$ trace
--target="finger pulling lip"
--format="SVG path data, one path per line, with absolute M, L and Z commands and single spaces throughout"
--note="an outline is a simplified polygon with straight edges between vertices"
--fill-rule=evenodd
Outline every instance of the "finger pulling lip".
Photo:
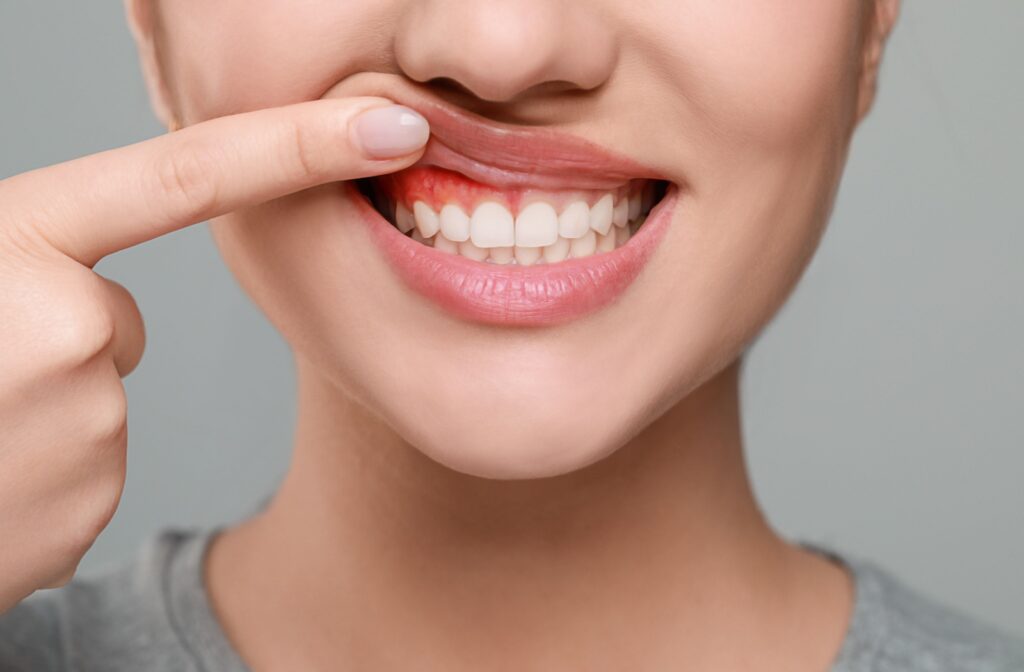
M 461 173 L 474 180 L 498 188 L 575 189 L 613 189 L 632 179 L 645 178 L 667 180 L 668 176 L 635 159 L 578 136 L 551 128 L 530 127 L 497 122 L 450 104 L 420 85 L 404 82 L 399 86 L 376 81 L 366 93 L 382 96 L 414 109 L 425 117 L 430 125 L 431 136 L 425 152 L 416 165 L 436 166 Z
M 405 236 L 379 213 L 351 182 L 341 183 L 348 198 L 356 206 L 369 229 L 371 239 L 405 286 L 451 314 L 468 321 L 492 325 L 530 327 L 554 325 L 582 317 L 609 305 L 624 293 L 637 277 L 665 235 L 679 196 L 679 188 L 673 185 L 628 243 L 612 251 L 555 263 L 530 266 L 507 266 L 484 263 L 435 249 Z

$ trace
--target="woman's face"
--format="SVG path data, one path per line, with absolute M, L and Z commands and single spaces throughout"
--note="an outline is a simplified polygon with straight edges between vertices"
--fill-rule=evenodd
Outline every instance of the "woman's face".
M 458 471 L 497 478 L 543 477 L 576 470 L 610 454 L 736 358 L 783 303 L 815 251 L 833 201 L 849 138 L 869 95 L 864 65 L 873 25 L 865 0 L 579 0 L 377 0 L 366 2 L 327 0 L 178 0 L 150 5 L 138 0 L 139 16 L 155 16 L 155 53 L 170 105 L 184 122 L 324 97 L 380 95 L 415 108 L 470 111 L 483 117 L 449 119 L 446 139 L 472 156 L 471 183 L 436 166 L 378 186 L 396 200 L 422 201 L 436 213 L 453 204 L 469 214 L 485 200 L 502 204 L 513 218 L 535 202 L 531 235 L 548 236 L 552 207 L 562 233 L 599 227 L 602 195 L 628 203 L 629 180 L 658 177 L 668 190 L 643 227 L 614 225 L 601 272 L 613 278 L 549 304 L 488 304 L 400 269 L 380 245 L 382 229 L 390 247 L 425 244 L 402 235 L 345 185 L 327 185 L 221 218 L 212 224 L 218 246 L 241 283 L 302 357 L 423 453 Z M 503 232 L 489 261 L 461 258 L 454 274 L 470 281 L 577 264 L 576 274 L 550 276 L 572 284 L 594 269 L 595 256 L 559 262 L 556 243 L 584 255 L 589 243 L 550 242 L 552 257 L 508 249 Z M 561 132 L 593 143 L 571 168 L 559 140 L 524 140 L 487 122 Z M 518 154 L 523 161 L 513 176 L 485 182 L 493 163 L 508 168 Z M 477 253 L 486 247 L 453 244 L 430 254 Z M 583 215 L 561 216 L 579 200 L 589 208 Z M 446 230 L 459 231 L 459 214 L 450 208 Z M 506 226 L 500 212 L 478 226 Z

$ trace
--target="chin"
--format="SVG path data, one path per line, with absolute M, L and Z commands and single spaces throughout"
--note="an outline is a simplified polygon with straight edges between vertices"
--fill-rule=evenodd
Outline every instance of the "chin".
M 587 353 L 574 365 L 554 352 L 538 353 L 539 343 L 506 350 L 459 357 L 457 352 L 438 362 L 438 371 L 422 368 L 416 382 L 397 381 L 394 388 L 386 381 L 374 380 L 373 387 L 384 392 L 368 401 L 399 436 L 425 456 L 456 472 L 488 479 L 514 480 L 546 478 L 580 470 L 617 451 L 640 422 L 631 403 L 639 403 L 640 395 L 621 397 L 609 391 L 618 389 L 612 372 L 586 366 Z
M 571 418 L 555 412 L 546 414 L 535 413 L 531 416 L 515 418 L 506 415 L 492 414 L 474 418 L 469 416 L 443 423 L 426 423 L 403 427 L 418 450 L 430 459 L 456 472 L 487 479 L 508 480 L 540 479 L 562 475 L 585 468 L 612 454 L 620 446 L 615 437 L 621 436 L 616 428 L 594 423 L 589 414 L 579 414 Z

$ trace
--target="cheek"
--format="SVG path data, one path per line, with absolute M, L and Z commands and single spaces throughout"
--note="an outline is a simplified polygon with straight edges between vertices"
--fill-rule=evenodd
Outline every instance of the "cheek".
M 671 50 L 677 85 L 707 127 L 741 146 L 770 147 L 790 146 L 809 130 L 814 132 L 824 119 L 836 119 L 849 114 L 858 63 L 863 0 L 789 0 L 783 3 L 766 0 L 689 1 L 685 20 L 676 19 L 671 43 L 679 45 Z
M 217 0 L 176 0 L 163 6 L 166 33 L 172 36 L 165 46 L 171 73 L 171 84 L 187 120 L 193 122 L 241 112 L 315 99 L 344 76 L 358 71 L 380 69 L 387 52 L 383 47 L 387 36 L 380 29 L 391 21 L 383 13 L 396 3 L 340 2 L 333 0 Z

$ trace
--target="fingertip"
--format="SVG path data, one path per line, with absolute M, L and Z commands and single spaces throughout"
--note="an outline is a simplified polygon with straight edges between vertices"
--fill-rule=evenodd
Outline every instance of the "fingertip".
M 384 160 L 395 159 L 409 156 L 424 148 L 430 137 L 429 123 L 422 115 L 410 108 L 402 105 L 393 104 L 386 106 L 372 108 L 361 113 L 354 118 L 349 127 L 351 141 L 365 157 L 374 160 Z

